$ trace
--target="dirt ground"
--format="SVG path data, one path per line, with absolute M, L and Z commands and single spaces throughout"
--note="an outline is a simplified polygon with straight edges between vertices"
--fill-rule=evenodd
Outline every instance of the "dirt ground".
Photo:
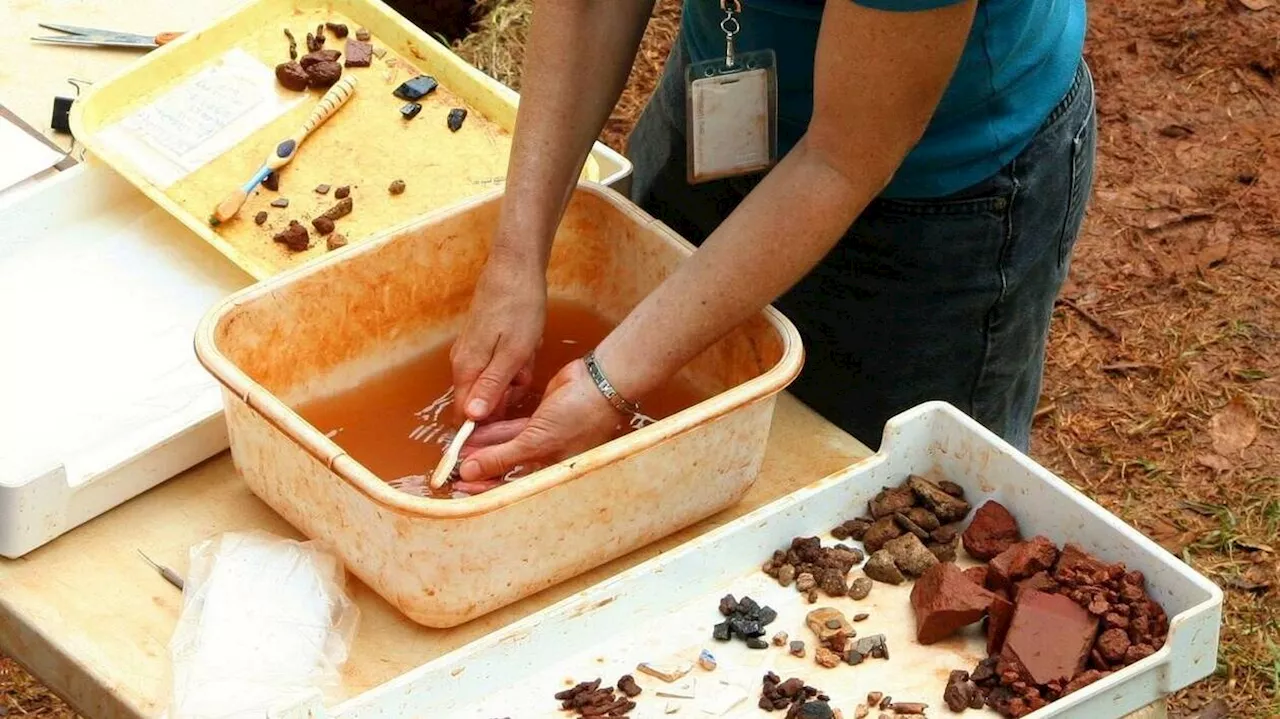
M 1096 77 L 1100 125 L 1098 178 L 1092 207 L 1053 326 L 1043 400 L 1037 417 L 1032 455 L 1225 588 L 1226 605 L 1218 672 L 1170 700 L 1171 717 L 1280 717 L 1280 371 L 1280 92 L 1280 5 L 1274 0 L 1103 0 L 1092 3 L 1087 55 Z M 607 127 L 603 139 L 619 148 L 658 76 L 678 18 L 679 0 L 661 0 L 626 95 Z M 0 657 L 0 716 L 65 717 L 71 712 L 11 662 Z

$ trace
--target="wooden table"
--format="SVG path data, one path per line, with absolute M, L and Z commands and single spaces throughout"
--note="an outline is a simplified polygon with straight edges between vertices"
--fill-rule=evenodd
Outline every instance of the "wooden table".
M 188 548 L 220 532 L 259 529 L 290 537 L 301 536 L 247 490 L 225 453 L 16 561 L 0 560 L 0 650 L 17 660 L 84 715 L 95 718 L 156 716 L 163 710 L 168 690 L 168 642 L 181 608 L 181 593 L 166 583 L 136 555 L 138 549 L 185 574 Z M 453 630 L 431 630 L 409 622 L 397 611 L 354 579 L 349 588 L 361 610 L 361 627 L 344 674 L 345 693 L 355 695 L 617 573 L 839 469 L 868 454 L 866 447 L 787 395 L 780 399 L 764 465 L 758 481 L 740 504 L 686 530 L 556 587 Z
M 156 716 L 163 710 L 168 691 L 169 663 L 167 644 L 180 610 L 182 596 L 137 557 L 138 549 L 185 573 L 189 547 L 220 532 L 259 529 L 294 538 L 300 535 L 247 491 L 225 453 L 16 561 L 0 560 L 0 650 L 14 658 L 83 714 L 94 719 Z M 686 530 L 564 584 L 453 630 L 430 630 L 411 623 L 357 581 L 348 586 L 362 612 L 361 628 L 344 674 L 345 693 L 355 695 L 835 471 L 868 454 L 868 449 L 788 396 L 781 397 L 765 462 L 758 482 L 739 505 Z M 46 21 L 145 33 L 189 29 L 227 13 L 239 0 L 205 0 L 197 4 L 147 0 L 114 3 L 101 0 L 75 0 L 51 5 L 40 0 L 0 0 L 0 100 L 30 124 L 51 136 L 49 117 L 53 96 L 74 94 L 66 79 L 103 80 L 143 55 L 137 51 L 34 45 L 26 38 L 45 33 L 36 23 Z M 1162 702 L 1132 716 L 1153 719 L 1165 715 Z

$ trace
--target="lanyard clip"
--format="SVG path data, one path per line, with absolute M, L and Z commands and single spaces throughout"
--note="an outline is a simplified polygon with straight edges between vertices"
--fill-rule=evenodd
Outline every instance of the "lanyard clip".
M 726 37 L 725 63 L 727 68 L 732 68 L 736 62 L 735 56 L 734 37 L 740 30 L 740 24 L 735 15 L 742 12 L 741 0 L 721 0 L 720 5 L 725 14 L 720 26 Z

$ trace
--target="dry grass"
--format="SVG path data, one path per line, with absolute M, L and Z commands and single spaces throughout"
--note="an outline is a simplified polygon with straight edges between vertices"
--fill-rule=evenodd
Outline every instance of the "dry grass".
M 1097 193 L 1052 330 L 1043 404 L 1035 428 L 1032 455 L 1225 588 L 1226 603 L 1218 672 L 1170 701 L 1174 717 L 1195 717 L 1212 701 L 1225 701 L 1233 718 L 1280 717 L 1280 251 L 1280 90 L 1280 7 L 1252 13 L 1239 5 L 1188 0 L 1099 0 L 1091 5 L 1090 61 L 1097 77 L 1101 129 Z M 480 0 L 491 11 L 457 51 L 493 76 L 517 88 L 529 16 L 528 1 Z M 625 94 L 601 138 L 619 150 L 655 84 L 678 25 L 679 0 L 660 0 Z M 0 658 L 0 713 L 68 717 L 66 708 Z

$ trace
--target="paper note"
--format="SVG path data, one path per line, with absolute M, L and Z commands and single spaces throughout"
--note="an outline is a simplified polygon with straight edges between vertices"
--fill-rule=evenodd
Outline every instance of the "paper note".
M 0 163 L 0 192 L 48 170 L 63 159 L 63 155 L 28 133 L 4 117 L 0 117 L 0 147 L 4 148 L 4 161 Z
M 296 93 L 284 94 L 277 86 L 272 69 L 241 50 L 233 48 L 214 64 L 198 72 L 144 106 L 102 131 L 99 139 L 114 153 L 127 160 L 152 183 L 160 187 L 167 187 L 224 153 L 264 125 L 272 121 L 301 101 L 305 95 Z

